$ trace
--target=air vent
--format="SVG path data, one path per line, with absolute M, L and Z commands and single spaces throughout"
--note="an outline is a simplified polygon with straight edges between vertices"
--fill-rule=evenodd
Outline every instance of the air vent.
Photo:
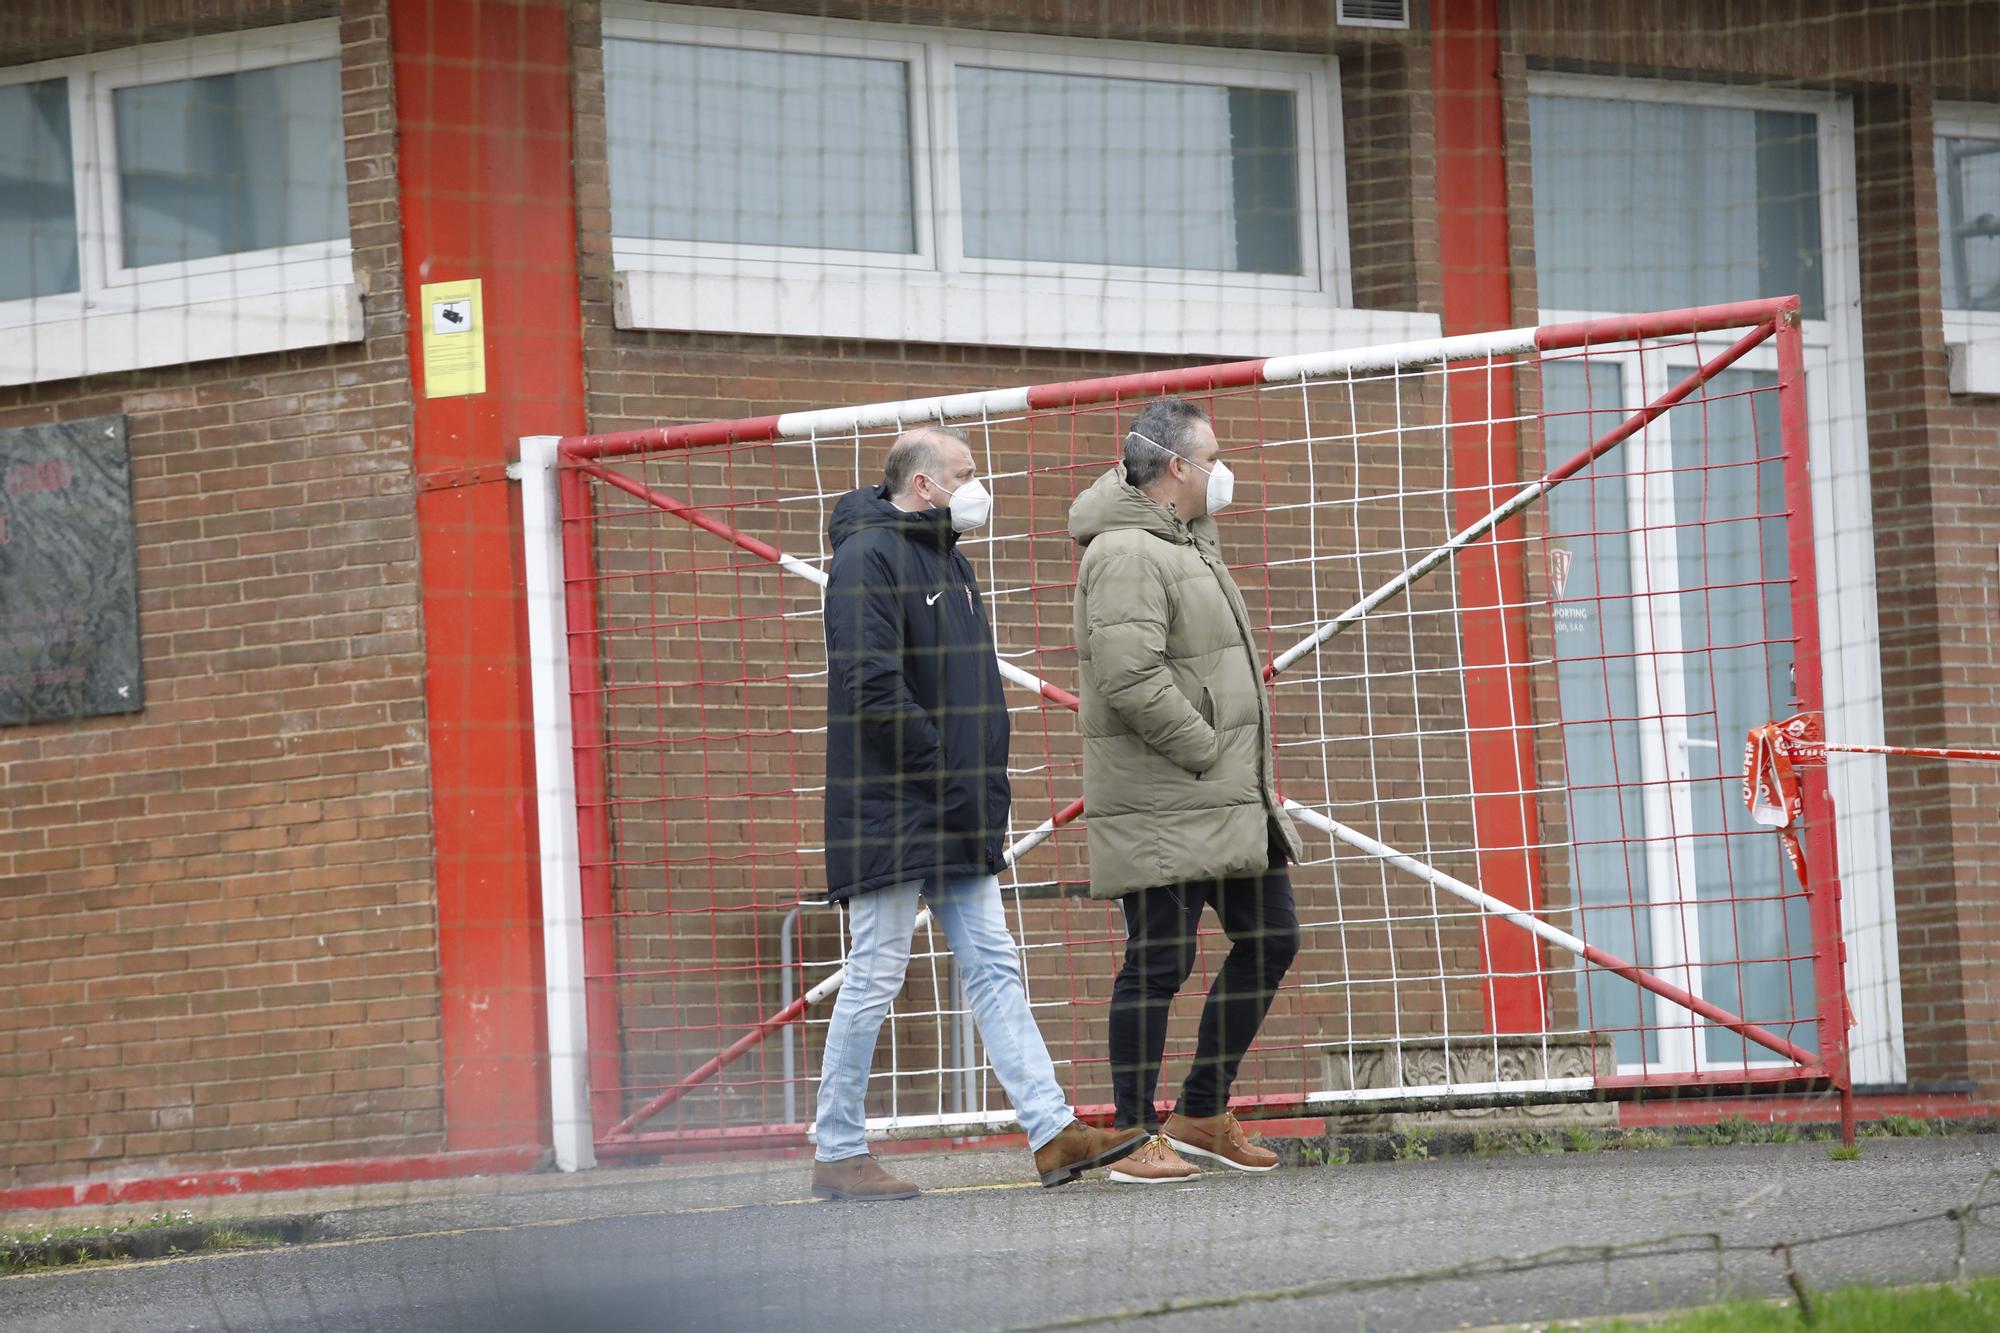
M 1409 7 L 1408 0 L 1337 0 L 1337 20 L 1341 25 L 1390 28 L 1409 28 Z

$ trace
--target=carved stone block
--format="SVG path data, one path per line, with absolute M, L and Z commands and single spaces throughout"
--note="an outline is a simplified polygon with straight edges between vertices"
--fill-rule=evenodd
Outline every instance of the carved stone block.
M 1325 1053 L 1325 1088 L 1334 1091 L 1409 1088 L 1414 1102 L 1423 1099 L 1415 1090 L 1595 1077 L 1615 1073 L 1616 1063 L 1612 1040 L 1579 1035 L 1474 1037 L 1446 1041 L 1433 1038 L 1356 1045 Z M 1341 1131 L 1435 1127 L 1496 1130 L 1569 1124 L 1615 1124 L 1616 1106 L 1594 1100 L 1503 1105 L 1448 1104 L 1422 1109 L 1374 1110 L 1367 1102 L 1355 1103 L 1353 1111 L 1335 1110 Z

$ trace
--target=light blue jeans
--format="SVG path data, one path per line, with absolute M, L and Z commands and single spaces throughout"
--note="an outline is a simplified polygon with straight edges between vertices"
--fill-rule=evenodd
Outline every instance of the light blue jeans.
M 943 929 L 962 976 L 969 1004 L 992 1067 L 1013 1104 L 1032 1149 L 1053 1140 L 1075 1116 L 1063 1094 L 1028 1003 L 1015 941 L 1007 929 L 997 877 L 988 875 L 949 881 L 928 897 L 934 919 Z M 816 1160 L 829 1163 L 866 1154 L 864 1100 L 878 1034 L 892 1000 L 901 991 L 910 957 L 920 884 L 912 882 L 854 896 L 848 907 L 851 940 L 846 977 L 836 1001 L 826 1038 L 816 1116 Z

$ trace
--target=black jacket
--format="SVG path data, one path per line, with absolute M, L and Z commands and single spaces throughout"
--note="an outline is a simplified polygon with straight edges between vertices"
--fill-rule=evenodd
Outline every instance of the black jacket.
M 825 836 L 829 897 L 836 900 L 915 879 L 931 886 L 945 879 L 1000 871 L 1010 805 L 1007 763 L 1010 728 L 990 630 L 971 564 L 960 551 L 946 510 L 905 513 L 873 486 L 846 494 L 836 503 L 828 528 L 833 554 L 824 612 L 829 664 Z

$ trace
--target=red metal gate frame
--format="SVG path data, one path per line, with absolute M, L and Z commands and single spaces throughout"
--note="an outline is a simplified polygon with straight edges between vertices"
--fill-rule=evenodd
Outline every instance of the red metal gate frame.
M 1748 328 L 1750 332 L 1566 462 L 1534 481 L 1266 667 L 1267 679 L 1455 557 L 1660 416 L 1757 346 L 1775 342 L 1785 479 L 1797 694 L 1804 712 L 1824 709 L 1799 302 L 1792 297 L 1444 339 L 1342 356 L 1266 359 L 786 416 L 772 416 L 564 439 L 557 445 L 575 770 L 591 1108 L 598 1154 L 646 1156 L 682 1150 L 804 1141 L 803 1125 L 641 1133 L 644 1121 L 804 1014 L 826 983 L 758 1023 L 723 1051 L 630 1114 L 622 1114 L 610 866 L 612 837 L 601 760 L 604 738 L 594 582 L 594 531 L 589 480 L 602 480 L 766 561 L 804 573 L 811 568 L 691 504 L 609 470 L 609 459 L 809 437 L 825 432 L 959 418 L 994 409 L 1028 412 L 1286 382 L 1341 364 L 1353 369 L 1432 364 L 1524 353 L 1606 350 L 1651 339 Z M 1619 1097 L 1695 1086 L 1717 1091 L 1785 1084 L 1828 1086 L 1838 1093 L 1844 1139 L 1853 1139 L 1838 861 L 1830 790 L 1821 769 L 1802 782 L 1809 880 L 1804 886 L 1810 912 L 1818 1057 L 1622 959 L 1575 939 L 1577 955 L 1794 1061 L 1793 1068 L 1597 1076 L 1594 1090 Z M 1235 1108 L 1253 1116 L 1297 1113 L 1309 1103 L 1299 1094 L 1236 1099 Z M 1494 898 L 1486 915 L 1543 936 L 1567 933 Z M 1083 813 L 1079 797 L 1022 842 L 1028 847 Z M 1049 701 L 1075 709 L 1074 695 L 1014 672 Z M 1089 1119 L 1109 1108 L 1082 1108 Z

